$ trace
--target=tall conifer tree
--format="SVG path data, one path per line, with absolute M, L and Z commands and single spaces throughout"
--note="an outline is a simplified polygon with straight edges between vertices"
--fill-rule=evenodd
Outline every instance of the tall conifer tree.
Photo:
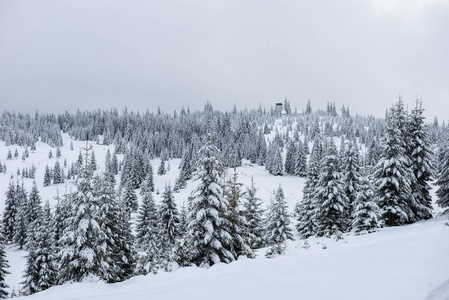
M 411 195 L 410 182 L 410 177 L 411 173 L 408 167 L 409 161 L 405 153 L 404 142 L 399 126 L 401 118 L 395 117 L 402 109 L 393 108 L 390 113 L 388 120 L 388 124 L 385 135 L 384 148 L 381 159 L 374 169 L 374 183 L 376 191 L 375 194 L 378 200 L 378 205 L 380 209 L 380 219 L 388 226 L 395 226 L 404 224 L 409 221 L 409 216 L 406 212 L 410 210 L 407 200 Z
M 430 190 L 431 188 L 428 182 L 432 181 L 432 173 L 431 152 L 427 136 L 427 131 L 424 122 L 422 103 L 417 100 L 415 108 L 411 113 L 410 122 L 410 134 L 411 152 L 410 156 L 411 160 L 411 170 L 413 174 L 411 182 L 411 189 L 413 201 L 411 208 L 414 214 L 413 220 L 417 221 L 424 219 L 428 219 L 432 217 L 432 200 L 430 194 Z
M 198 165 L 198 173 L 199 185 L 192 195 L 189 216 L 188 234 L 189 242 L 192 247 L 191 259 L 194 264 L 202 266 L 210 266 L 216 263 L 221 262 L 228 263 L 234 261 L 234 255 L 232 252 L 232 238 L 229 227 L 229 222 L 226 218 L 229 205 L 224 197 L 222 187 L 220 183 L 223 172 L 223 167 L 220 159 L 220 152 L 218 148 L 212 144 L 212 135 L 208 131 L 206 144 L 199 150 L 200 158 Z

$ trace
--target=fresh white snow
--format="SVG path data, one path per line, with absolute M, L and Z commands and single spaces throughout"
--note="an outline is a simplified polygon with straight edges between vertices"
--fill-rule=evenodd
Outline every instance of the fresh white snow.
M 449 295 L 449 259 L 447 254 L 449 250 L 449 227 L 444 225 L 446 217 L 439 217 L 432 220 L 395 228 L 386 228 L 372 234 L 359 236 L 346 236 L 343 240 L 337 241 L 324 238 L 317 239 L 313 238 L 309 239 L 310 249 L 303 249 L 304 241 L 289 241 L 286 254 L 272 259 L 265 258 L 263 250 L 259 251 L 256 260 L 242 258 L 228 265 L 220 263 L 208 269 L 190 267 L 176 270 L 169 273 L 162 272 L 155 275 L 139 276 L 124 282 L 115 284 L 93 283 L 77 283 L 54 287 L 46 291 L 28 297 L 25 299 L 67 299 L 117 300 L 122 299 L 144 300 L 151 299 L 224 299 L 389 299 L 448 299 Z
M 182 268 L 169 273 L 161 272 L 155 275 L 139 276 L 122 283 L 112 284 L 86 282 L 58 286 L 23 299 L 43 299 L 47 300 L 78 299 L 112 300 L 117 299 L 234 299 L 436 299 L 449 299 L 449 226 L 445 226 L 448 217 L 441 216 L 433 219 L 402 227 L 384 228 L 375 233 L 361 236 L 345 235 L 343 240 L 337 241 L 325 238 L 312 238 L 308 239 L 309 249 L 304 248 L 304 240 L 289 241 L 286 254 L 269 260 L 264 256 L 266 249 L 258 250 L 256 259 L 241 258 L 230 264 L 218 264 L 208 269 L 194 267 Z M 45 166 L 53 167 L 57 158 L 48 159 L 48 154 L 51 148 L 55 157 L 56 150 L 43 143 L 36 143 L 37 149 L 24 163 L 20 158 L 24 149 L 19 147 L 19 159 L 6 160 L 8 148 L 14 153 L 15 145 L 6 147 L 4 142 L 0 142 L 0 162 L 7 164 L 7 174 L 0 174 L 0 212 L 4 209 L 4 197 L 11 175 L 16 173 L 18 168 L 36 166 L 36 180 L 43 202 L 49 200 L 51 205 L 55 205 L 55 198 L 58 189 L 61 195 L 72 188 L 71 182 L 43 187 Z M 293 176 L 272 176 L 264 168 L 244 161 L 242 167 L 237 168 L 239 182 L 249 187 L 252 176 L 258 189 L 257 195 L 267 206 L 275 189 L 282 183 L 289 210 L 292 214 L 296 202 L 301 200 L 304 180 Z M 26 252 L 9 245 L 6 250 L 11 272 L 5 279 L 11 290 L 19 288 L 26 261 Z M 166 183 L 174 183 L 178 173 L 179 158 L 170 161 L 171 169 L 163 176 L 154 175 L 155 187 L 160 193 L 154 197 L 158 203 Z M 67 159 L 68 166 L 77 160 L 80 148 L 85 147 L 85 142 L 73 141 L 74 151 L 69 150 L 71 138 L 63 133 L 64 142 L 60 163 Z M 92 143 L 100 173 L 104 166 L 104 160 L 107 149 L 113 152 L 114 147 Z M 198 183 L 189 181 L 186 189 L 173 195 L 179 207 Z M 24 179 L 28 194 L 31 189 L 33 179 Z M 152 169 L 157 170 L 160 159 L 154 159 Z

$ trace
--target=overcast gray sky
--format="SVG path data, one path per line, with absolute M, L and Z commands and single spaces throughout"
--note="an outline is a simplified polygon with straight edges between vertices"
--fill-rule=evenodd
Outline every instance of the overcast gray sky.
M 0 97 L 1 109 L 25 111 L 58 112 L 112 107 L 154 111 L 159 106 L 168 113 L 183 106 L 201 110 L 208 100 L 216 109 L 230 110 L 235 102 L 238 108 L 263 106 L 267 108 L 287 97 L 293 106 L 303 109 L 307 100 L 311 99 L 313 108 L 325 108 L 328 101 L 335 101 L 338 108 L 348 104 L 352 113 L 382 115 L 396 100 L 399 91 L 410 108 L 417 96 L 422 97 L 427 118 L 449 119 L 449 0 L 369 0 L 259 1 L 133 0 L 42 0 L 36 1 L 0 0 Z

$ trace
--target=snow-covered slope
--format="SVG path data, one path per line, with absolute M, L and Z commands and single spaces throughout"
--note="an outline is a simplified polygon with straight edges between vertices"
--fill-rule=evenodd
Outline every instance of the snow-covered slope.
M 411 300 L 416 299 L 448 299 L 449 295 L 449 227 L 444 225 L 446 220 L 443 216 L 432 220 L 397 228 L 385 228 L 376 233 L 360 236 L 348 236 L 338 242 L 323 238 L 309 240 L 310 249 L 303 249 L 304 241 L 289 242 L 287 254 L 273 259 L 264 258 L 262 250 L 256 259 L 241 259 L 228 265 L 219 264 L 207 269 L 193 267 L 180 269 L 170 273 L 160 273 L 155 275 L 139 276 L 118 284 L 90 283 L 80 283 L 58 286 L 26 298 L 30 299 L 55 300 L 84 299 L 101 300 L 130 299 L 135 300 L 162 299 L 227 299 L 377 299 Z
M 50 300 L 77 299 L 113 300 L 118 299 L 325 299 L 449 299 L 449 226 L 445 226 L 446 218 L 440 217 L 431 220 L 397 228 L 385 228 L 376 233 L 360 236 L 345 235 L 344 240 L 336 241 L 324 238 L 309 240 L 310 249 L 305 249 L 303 240 L 289 242 L 286 254 L 273 259 L 264 258 L 265 249 L 260 250 L 256 259 L 241 259 L 228 265 L 218 264 L 209 269 L 192 267 L 179 269 L 169 273 L 161 272 L 157 275 L 139 276 L 118 284 L 90 283 L 65 284 L 25 298 Z M 0 162 L 7 164 L 8 172 L 0 175 L 0 212 L 4 207 L 4 197 L 11 175 L 16 175 L 17 168 L 36 166 L 36 181 L 44 203 L 47 199 L 54 206 L 57 188 L 61 194 L 71 189 L 71 183 L 43 187 L 43 178 L 46 164 L 53 168 L 56 158 L 48 159 L 49 146 L 43 143 L 37 143 L 37 150 L 23 162 L 20 158 L 24 149 L 17 146 L 20 159 L 6 160 L 8 148 L 14 153 L 16 146 L 7 147 L 0 141 Z M 268 205 L 274 189 L 282 184 L 290 212 L 293 212 L 295 203 L 301 199 L 304 180 L 293 176 L 272 176 L 262 167 L 244 161 L 243 166 L 237 169 L 239 181 L 248 187 L 252 176 L 258 189 L 257 195 Z M 6 248 L 10 267 L 6 282 L 12 289 L 19 289 L 25 264 L 25 251 L 18 250 L 14 245 Z M 85 142 L 73 141 L 74 150 L 70 150 L 71 138 L 63 134 L 64 142 L 60 162 L 67 160 L 68 165 L 76 161 L 80 149 L 85 146 Z M 170 171 L 164 176 L 155 176 L 155 187 L 162 193 L 165 183 L 174 182 L 178 172 L 179 159 L 170 160 Z M 92 144 L 100 172 L 103 168 L 106 151 L 114 147 Z M 189 182 L 187 188 L 174 195 L 179 206 L 184 202 L 196 183 Z M 32 179 L 24 179 L 25 187 L 29 193 L 32 183 Z M 153 160 L 153 167 L 156 171 L 160 160 Z M 160 194 L 155 196 L 155 201 L 160 201 Z M 53 156 L 57 150 L 53 148 Z

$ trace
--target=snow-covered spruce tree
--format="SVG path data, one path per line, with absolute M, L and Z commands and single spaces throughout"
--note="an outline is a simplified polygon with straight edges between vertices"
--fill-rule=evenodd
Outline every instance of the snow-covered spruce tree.
M 165 162 L 161 157 L 160 163 L 157 174 L 160 176 L 165 175 L 167 171 L 166 170 L 165 166 Z
M 443 155 L 441 157 L 441 170 L 436 183 L 438 187 L 436 194 L 438 197 L 437 204 L 447 212 L 449 208 L 449 145 L 445 145 L 443 152 L 442 150 Z
M 359 190 L 355 199 L 353 203 L 353 220 L 351 224 L 352 231 L 356 234 L 370 233 L 375 231 L 381 225 L 378 220 L 379 210 L 378 206 L 374 200 L 374 196 L 372 188 L 371 183 L 368 177 L 360 177 L 359 184 Z
M 283 162 L 281 152 L 279 148 L 280 147 L 276 147 L 273 158 L 271 162 L 271 166 L 270 170 L 273 175 L 278 176 L 282 176 L 283 174 Z
M 180 165 L 180 169 L 179 176 L 177 177 L 175 185 L 174 190 L 178 192 L 181 189 L 185 188 L 187 180 L 189 180 L 192 178 L 194 170 L 195 170 L 194 163 L 192 160 L 192 152 L 193 145 L 184 149 L 182 159 Z
M 14 237 L 14 228 L 16 221 L 17 216 L 17 212 L 19 208 L 19 203 L 17 203 L 16 189 L 12 180 L 11 180 L 6 191 L 5 208 L 3 212 L 2 226 L 3 230 L 3 235 L 6 242 L 12 242 Z
M 315 188 L 316 190 L 314 194 L 313 199 L 316 203 L 317 212 L 316 216 L 317 228 L 317 235 L 329 237 L 335 235 L 338 239 L 346 229 L 346 221 L 348 206 L 348 200 L 344 190 L 341 173 L 339 170 L 339 161 L 336 147 L 332 138 L 322 162 L 321 167 L 321 173 L 319 177 L 319 180 Z
M 251 185 L 248 187 L 244 196 L 245 200 L 243 204 L 244 206 L 243 214 L 245 218 L 246 222 L 246 230 L 248 234 L 249 238 L 249 244 L 252 249 L 257 249 L 262 247 L 265 245 L 264 236 L 264 231 L 263 214 L 264 210 L 261 208 L 262 200 L 256 196 L 257 189 L 255 185 L 252 176 L 251 178 Z
M 55 241 L 54 246 L 54 250 L 56 254 L 61 250 L 60 247 L 60 243 L 59 243 L 64 231 L 65 221 L 70 215 L 70 207 L 69 202 L 67 198 L 68 194 L 64 194 L 62 198 L 59 195 L 59 190 L 57 190 L 57 194 L 55 198 L 56 202 L 56 205 L 53 218 L 52 225 L 54 233 L 54 239 Z
M 352 218 L 352 212 L 354 209 L 354 202 L 357 197 L 359 189 L 360 173 L 360 157 L 358 148 L 356 142 L 349 141 L 344 154 L 342 158 L 342 180 L 346 196 L 348 201 L 347 204 L 347 222 L 350 223 Z
M 416 221 L 432 218 L 432 200 L 430 194 L 431 187 L 429 186 L 428 182 L 432 181 L 432 175 L 431 152 L 427 136 L 427 131 L 424 122 L 422 103 L 417 100 L 415 108 L 412 112 L 410 118 L 410 134 L 411 152 L 410 156 L 411 160 L 411 170 L 414 176 L 412 177 L 411 186 L 412 197 L 414 200 L 411 208 L 414 214 L 414 220 Z
M 338 158 L 340 163 L 339 168 L 340 171 L 343 171 L 344 167 L 345 167 L 344 162 L 345 164 L 344 159 L 347 153 L 347 143 L 344 135 L 343 134 L 340 138 L 340 147 L 338 150 L 338 154 L 337 152 Z
M 142 153 L 136 146 L 132 145 L 129 151 L 125 155 L 122 169 L 121 180 L 121 185 L 124 186 L 129 182 L 133 183 L 132 184 L 134 189 L 139 188 L 146 175 L 145 170 L 146 163 Z M 114 155 L 113 157 L 112 163 L 114 163 Z
M 40 218 L 42 214 L 42 208 L 41 197 L 37 188 L 37 185 L 35 181 L 33 181 L 33 185 L 30 193 L 26 207 L 26 222 L 27 224 L 31 224 L 34 220 L 36 220 Z
M 68 282 L 72 281 L 79 282 L 85 280 L 96 280 L 102 276 L 104 260 L 106 255 L 106 234 L 101 230 L 99 215 L 100 217 L 98 202 L 95 197 L 92 176 L 88 161 L 88 149 L 86 149 L 86 161 L 77 182 L 77 191 L 71 195 L 71 211 L 70 215 L 65 221 L 65 229 L 63 235 L 60 240 L 61 249 L 58 254 L 60 262 L 59 282 Z
M 63 179 L 63 175 L 61 174 L 62 172 L 61 167 L 59 161 L 56 161 L 55 164 L 53 171 L 53 183 L 56 184 L 62 183 Z
M 21 250 L 25 246 L 31 220 L 31 216 L 35 219 L 40 216 L 40 212 L 36 215 L 32 216 L 31 211 L 35 211 L 36 210 L 29 206 L 30 200 L 34 199 L 34 196 L 27 199 L 27 195 L 22 181 L 22 185 L 21 186 L 17 179 L 16 190 L 15 188 L 16 194 L 15 194 L 17 205 L 17 211 L 15 219 L 13 237 L 13 242 L 19 245 Z
M 297 152 L 296 151 L 294 161 L 295 161 L 294 170 L 294 174 L 300 177 L 306 177 L 307 175 L 307 160 L 306 153 L 304 145 L 301 141 L 302 140 L 298 139 L 298 143 Z
M 265 168 L 268 172 L 272 173 L 272 168 L 275 152 L 275 144 L 273 140 L 273 142 L 269 141 L 268 144 L 265 162 L 264 161 Z
M 295 142 L 291 140 L 288 145 L 286 153 L 285 166 L 285 172 L 292 175 L 295 174 L 295 159 L 297 152 L 298 151 L 296 145 L 295 147 Z
M 109 149 L 108 148 L 105 158 L 105 168 L 104 173 L 103 173 L 106 180 L 110 181 L 113 186 L 115 186 L 116 182 L 114 174 L 112 168 L 113 170 L 111 163 L 111 157 Z
M 275 195 L 275 199 L 271 205 L 268 213 L 268 217 L 266 221 L 266 243 L 272 247 L 270 249 L 265 256 L 270 257 L 284 253 L 286 247 L 285 243 L 287 239 L 293 240 L 293 236 L 290 227 L 290 216 L 288 212 L 287 204 L 285 200 L 283 188 L 279 185 Z
M 223 172 L 223 167 L 220 159 L 220 150 L 212 144 L 212 135 L 208 131 L 206 144 L 199 150 L 200 158 L 198 162 L 198 170 L 197 177 L 200 182 L 198 186 L 191 196 L 188 230 L 188 242 L 191 246 L 192 252 L 190 256 L 194 264 L 207 267 L 220 262 L 230 263 L 235 259 L 235 255 L 232 251 L 232 237 L 229 231 L 230 224 L 227 218 L 229 204 L 223 194 L 223 190 L 220 183 Z
M 368 146 L 368 151 L 366 159 L 366 162 L 370 169 L 377 165 L 378 161 L 380 160 L 381 154 L 381 148 L 379 140 L 377 138 L 373 138 L 373 139 Z
M 408 167 L 409 161 L 405 154 L 404 143 L 396 118 L 394 116 L 396 109 L 392 108 L 388 120 L 388 125 L 385 134 L 384 147 L 381 159 L 374 168 L 373 179 L 374 177 L 375 195 L 378 200 L 378 204 L 380 211 L 380 220 L 387 226 L 395 226 L 402 225 L 408 222 L 408 216 L 407 211 L 410 210 L 407 200 L 411 195 L 410 182 L 411 171 Z
M 241 184 L 237 182 L 238 177 L 235 166 L 232 178 L 226 181 L 224 188 L 224 192 L 228 203 L 229 203 L 227 220 L 228 218 L 230 225 L 230 232 L 233 241 L 232 248 L 236 258 L 241 255 L 244 255 L 250 258 L 254 257 L 254 254 L 249 244 L 249 237 L 248 233 L 246 229 L 246 220 L 240 210 L 240 199 L 242 198 L 243 194 L 241 187 Z
M 180 236 L 184 236 L 187 231 L 188 218 L 187 220 L 188 209 L 185 204 L 185 202 L 184 201 L 182 205 L 180 208 L 179 218 L 180 222 L 179 224 Z
M 404 150 L 404 155 L 406 159 L 405 164 L 410 174 L 407 176 L 409 181 L 409 187 L 410 189 L 406 198 L 406 205 L 404 210 L 407 215 L 407 223 L 411 223 L 416 220 L 414 210 L 415 208 L 420 207 L 412 192 L 411 187 L 415 183 L 416 179 L 415 179 L 411 165 L 412 165 L 412 158 L 413 146 L 411 134 L 411 130 L 410 117 L 406 108 L 404 107 L 404 103 L 402 102 L 402 98 L 399 94 L 399 100 L 395 105 L 392 111 L 391 115 L 394 120 L 394 122 L 399 129 L 400 135 L 399 139 Z
M 126 183 L 123 193 L 122 198 L 122 203 L 125 210 L 129 219 L 131 216 L 131 214 L 137 212 L 138 208 L 138 203 L 137 196 L 134 189 L 133 183 L 130 181 Z
M 90 170 L 92 173 L 96 171 L 97 169 L 97 164 L 94 151 L 92 149 L 92 152 L 90 158 L 89 166 Z
M 321 171 L 322 149 L 322 144 L 320 139 L 318 136 L 314 141 L 310 157 L 306 181 L 303 190 L 303 198 L 299 205 L 299 208 L 297 214 L 297 222 L 296 228 L 302 238 L 307 238 L 316 234 L 317 230 L 316 222 L 317 210 L 317 206 L 314 200 L 314 193 L 318 183 Z
M 103 267 L 101 278 L 108 282 L 117 282 L 122 281 L 131 277 L 134 271 L 134 253 L 132 248 L 133 240 L 131 232 L 131 227 L 128 216 L 118 200 L 114 187 L 114 182 L 110 179 L 113 178 L 112 173 L 105 173 L 104 177 L 95 177 L 95 192 L 99 207 L 99 222 L 101 230 L 106 234 L 106 251 L 105 263 Z
M 146 171 L 144 179 L 147 183 L 148 187 L 149 187 L 151 192 L 153 192 L 155 191 L 154 182 L 154 174 L 152 165 L 149 158 L 148 157 L 146 164 Z
M 29 251 L 27 258 L 26 268 L 24 272 L 23 292 L 26 296 L 49 288 L 55 284 L 57 275 L 56 260 L 54 254 L 54 234 L 52 226 L 52 217 L 49 203 L 47 200 L 42 216 L 32 222 L 32 227 L 29 231 L 29 235 L 27 241 L 27 247 Z
M 265 164 L 267 152 L 267 147 L 265 138 L 264 134 L 262 130 L 259 130 L 259 133 L 257 141 L 256 149 L 256 153 L 258 154 L 256 159 L 256 163 L 261 166 Z
M 47 164 L 45 171 L 43 184 L 44 186 L 48 186 L 51 185 L 52 177 L 50 169 Z
M 117 175 L 118 173 L 118 161 L 116 152 L 114 151 L 113 155 L 112 156 L 111 161 L 110 170 L 113 175 Z
M 188 231 L 188 209 L 183 202 L 180 213 L 180 237 L 176 241 L 174 247 L 174 255 L 173 259 L 179 266 L 184 267 L 191 265 L 191 259 L 190 255 L 191 251 L 191 246 L 189 243 L 190 239 L 187 237 Z
M 142 203 L 138 213 L 136 228 L 136 232 L 135 247 L 137 252 L 137 256 L 135 272 L 136 275 L 145 275 L 151 272 L 156 273 L 159 266 L 161 254 L 161 240 L 159 235 L 158 218 L 158 213 L 152 194 L 150 185 L 148 180 L 145 180 L 141 187 Z
M 8 298 L 9 293 L 6 289 L 9 287 L 5 282 L 5 278 L 7 274 L 10 274 L 7 268 L 9 268 L 8 262 L 6 257 L 6 253 L 4 247 L 4 243 L 5 244 L 4 238 L 0 232 L 0 299 L 4 299 Z
M 165 186 L 165 187 L 159 209 L 160 227 L 160 236 L 162 240 L 163 245 L 162 246 L 163 256 L 167 263 L 171 260 L 173 255 L 172 251 L 176 240 L 180 234 L 180 219 L 178 210 L 176 204 L 174 200 L 173 191 L 170 184 Z

